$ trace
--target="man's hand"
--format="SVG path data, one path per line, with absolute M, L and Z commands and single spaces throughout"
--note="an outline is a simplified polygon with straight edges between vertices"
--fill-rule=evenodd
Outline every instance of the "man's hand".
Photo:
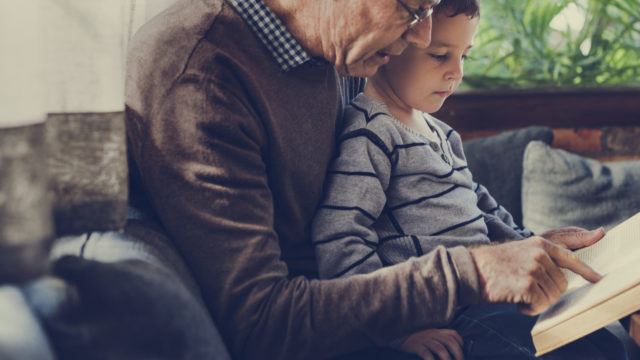
M 406 339 L 401 346 L 401 350 L 418 355 L 422 360 L 433 360 L 437 359 L 444 360 L 452 360 L 450 359 L 460 360 L 464 359 L 462 347 L 463 345 L 463 339 L 455 330 L 449 329 L 428 329 L 412 334 Z
M 572 250 L 580 249 L 594 244 L 604 237 L 605 233 L 604 228 L 601 227 L 595 230 L 590 231 L 579 227 L 565 227 L 557 229 L 550 230 L 540 234 L 540 236 L 556 244 Z
M 478 271 L 482 292 L 483 299 L 488 302 L 493 303 L 505 302 L 519 304 L 521 312 L 528 315 L 536 315 L 542 312 L 557 300 L 567 288 L 567 280 L 559 267 L 568 269 L 580 275 L 588 281 L 595 282 L 602 277 L 590 267 L 576 258 L 573 252 L 562 246 L 557 245 L 542 237 L 535 236 L 524 240 L 496 245 L 477 247 L 470 250 Z

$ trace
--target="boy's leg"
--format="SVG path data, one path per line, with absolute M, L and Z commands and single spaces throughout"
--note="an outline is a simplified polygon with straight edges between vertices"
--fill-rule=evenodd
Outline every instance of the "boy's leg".
M 530 332 L 537 318 L 523 315 L 519 313 L 514 305 L 478 305 L 472 306 L 461 312 L 451 324 L 450 328 L 457 330 L 464 339 L 465 359 L 536 359 Z M 602 329 L 541 357 L 546 360 L 571 359 L 627 359 L 624 347 L 618 338 L 605 329 Z

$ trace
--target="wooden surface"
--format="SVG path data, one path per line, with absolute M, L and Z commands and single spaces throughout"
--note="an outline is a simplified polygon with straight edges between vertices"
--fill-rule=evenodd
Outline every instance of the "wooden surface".
M 640 126 L 640 88 L 622 88 L 614 89 L 597 88 L 595 89 L 567 89 L 488 91 L 473 91 L 463 92 L 452 96 L 435 116 L 447 122 L 455 128 L 463 131 L 498 130 L 536 125 L 548 126 L 555 128 L 619 126 Z
M 553 128 L 553 140 L 552 147 L 565 150 L 584 156 L 607 162 L 613 161 L 636 160 L 640 160 L 640 126 L 635 127 L 605 127 L 596 129 L 592 128 Z M 464 140 L 486 137 L 500 133 L 500 130 L 479 130 L 475 131 L 462 132 L 461 135 Z
M 570 151 L 585 156 L 605 161 L 633 160 L 640 159 L 640 88 L 633 89 L 544 90 L 467 92 L 454 96 L 446 102 L 442 109 L 435 115 L 455 128 L 465 140 L 492 135 L 506 130 L 535 125 L 551 127 L 554 132 L 553 147 Z

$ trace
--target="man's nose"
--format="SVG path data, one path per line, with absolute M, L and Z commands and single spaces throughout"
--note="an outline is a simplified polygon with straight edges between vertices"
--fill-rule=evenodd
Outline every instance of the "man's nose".
M 431 42 L 432 16 L 425 19 L 412 28 L 407 30 L 403 35 L 404 40 L 415 46 L 420 48 L 424 48 L 428 47 Z

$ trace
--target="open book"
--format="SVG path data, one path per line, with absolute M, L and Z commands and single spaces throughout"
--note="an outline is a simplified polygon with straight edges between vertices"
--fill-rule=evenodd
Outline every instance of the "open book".
M 552 306 L 541 314 L 531 332 L 537 357 L 586 335 L 630 314 L 640 310 L 640 212 L 607 232 L 606 236 L 594 245 L 575 252 L 576 256 L 604 276 L 598 283 L 591 284 L 578 275 L 565 270 L 568 282 L 567 292 Z

